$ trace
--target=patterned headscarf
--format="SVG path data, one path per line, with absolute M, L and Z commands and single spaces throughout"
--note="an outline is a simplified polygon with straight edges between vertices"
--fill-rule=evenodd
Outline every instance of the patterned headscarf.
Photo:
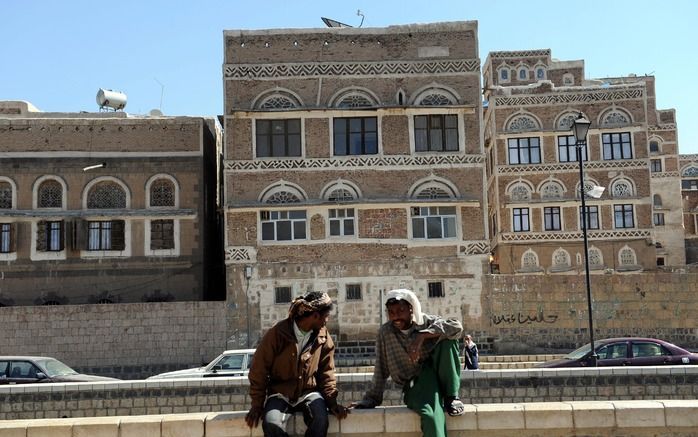
M 305 295 L 295 298 L 290 307 L 288 315 L 292 319 L 296 319 L 315 312 L 321 312 L 331 308 L 332 304 L 332 301 L 328 294 L 323 292 L 310 292 Z
M 407 302 L 412 308 L 412 320 L 418 325 L 422 325 L 424 322 L 423 314 L 421 310 L 421 305 L 416 295 L 413 291 L 406 289 L 396 289 L 388 292 L 386 298 L 386 304 L 392 300 L 398 301 L 403 300 Z

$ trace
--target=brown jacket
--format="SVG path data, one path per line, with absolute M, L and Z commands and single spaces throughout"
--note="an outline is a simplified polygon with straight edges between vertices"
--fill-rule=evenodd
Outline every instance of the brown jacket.
M 321 328 L 311 339 L 301 353 L 301 360 L 297 359 L 297 343 L 293 328 L 293 319 L 287 318 L 274 326 L 264 335 L 255 352 L 249 374 L 251 407 L 264 407 L 266 396 L 279 392 L 294 403 L 301 395 L 318 390 L 326 401 L 328 409 L 336 405 L 337 394 L 334 360 L 334 344 L 325 327 Z

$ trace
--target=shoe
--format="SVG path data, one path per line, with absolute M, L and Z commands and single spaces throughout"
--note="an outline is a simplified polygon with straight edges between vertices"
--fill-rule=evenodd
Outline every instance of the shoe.
M 465 410 L 465 406 L 461 400 L 457 397 L 445 397 L 444 408 L 446 412 L 447 412 L 449 416 L 459 416 L 464 414 Z

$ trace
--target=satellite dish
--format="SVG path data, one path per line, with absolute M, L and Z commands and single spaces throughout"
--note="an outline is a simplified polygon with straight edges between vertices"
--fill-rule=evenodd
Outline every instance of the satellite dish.
M 149 111 L 148 115 L 154 117 L 158 117 L 163 116 L 163 112 L 161 110 L 157 109 L 153 109 Z
M 343 23 L 333 19 L 322 17 L 321 16 L 322 21 L 326 24 L 327 27 L 334 28 L 338 28 L 353 27 L 353 26 Z

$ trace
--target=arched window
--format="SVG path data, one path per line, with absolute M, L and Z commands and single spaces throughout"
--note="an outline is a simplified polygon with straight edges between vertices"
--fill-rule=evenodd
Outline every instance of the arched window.
M 300 187 L 294 184 L 284 181 L 270 186 L 261 193 L 260 200 L 262 203 L 275 204 L 298 203 L 307 199 L 307 197 Z
M 9 181 L 0 180 L 0 209 L 12 209 L 14 205 L 14 199 L 13 192 L 14 194 L 13 186 Z
M 125 190 L 117 183 L 112 181 L 103 181 L 97 183 L 93 186 L 90 189 L 87 196 L 87 208 L 94 209 L 126 208 L 127 206 Z
M 347 89 L 343 89 L 330 98 L 329 106 L 340 108 L 354 108 L 378 106 L 378 99 L 370 90 L 353 87 Z
M 593 268 L 599 268 L 603 266 L 603 257 L 601 252 L 598 248 L 592 247 L 588 250 L 589 260 L 589 266 Z
M 690 166 L 683 170 L 682 175 L 682 176 L 689 177 L 698 177 L 698 167 L 694 166 Z
M 631 197 L 634 195 L 633 187 L 630 181 L 623 179 L 619 179 L 613 183 L 612 188 L 612 195 L 614 198 Z
M 570 86 L 574 85 L 574 75 L 570 73 L 567 73 L 563 74 L 563 85 L 566 86 Z
M 565 249 L 559 248 L 554 251 L 552 258 L 552 269 L 568 269 L 571 265 L 571 259 L 569 254 Z
M 152 182 L 149 189 L 150 196 L 149 207 L 175 207 L 175 185 L 170 179 L 160 178 Z
M 39 184 L 37 196 L 37 208 L 63 208 L 63 187 L 61 183 L 54 179 L 47 179 Z
M 302 106 L 300 98 L 297 94 L 287 89 L 277 87 L 263 92 L 254 99 L 252 103 L 252 108 L 270 110 L 280 110 L 296 108 Z
M 572 128 L 574 120 L 577 118 L 577 114 L 573 113 L 566 113 L 559 117 L 556 126 L 559 131 L 570 131 Z
M 650 153 L 659 153 L 660 151 L 659 142 L 655 140 L 653 140 L 649 142 L 649 149 Z
M 521 80 L 528 80 L 528 68 L 526 67 L 520 67 L 518 70 L 518 79 Z
M 503 82 L 508 82 L 509 80 L 509 69 L 505 67 L 501 68 L 500 67 L 499 73 L 500 81 Z
M 556 199 L 562 199 L 563 195 L 564 189 L 559 183 L 552 181 L 546 183 L 541 187 L 540 191 L 541 195 L 541 199 L 545 200 Z
M 537 80 L 544 80 L 546 77 L 546 70 L 544 67 L 540 66 L 537 66 L 535 70 Z
M 522 255 L 521 262 L 521 266 L 523 270 L 531 270 L 539 268 L 539 262 L 537 254 L 533 250 L 529 249 Z
M 531 199 L 531 192 L 530 188 L 526 185 L 522 183 L 519 183 L 512 186 L 509 191 L 509 194 L 512 201 L 527 201 Z
M 507 124 L 506 131 L 526 131 L 539 130 L 540 126 L 538 122 L 533 117 L 526 115 L 520 115 L 512 118 Z
M 621 266 L 633 266 L 637 264 L 635 251 L 631 248 L 625 245 L 619 252 L 619 262 Z
M 432 178 L 423 179 L 414 184 L 410 189 L 409 196 L 414 199 L 450 199 L 459 197 L 457 189 L 448 181 L 442 178 L 430 177 Z
M 613 109 L 606 112 L 602 117 L 600 125 L 604 127 L 608 127 L 623 126 L 627 125 L 631 123 L 631 119 L 628 113 L 624 111 L 617 109 Z
M 347 202 L 359 199 L 361 196 L 359 189 L 352 183 L 346 180 L 338 179 L 325 186 L 321 191 L 321 198 L 325 199 L 331 202 Z
M 436 85 L 435 84 L 423 88 L 417 91 L 414 101 L 414 105 L 425 106 L 439 106 L 456 105 L 459 99 L 455 92 L 445 87 Z

